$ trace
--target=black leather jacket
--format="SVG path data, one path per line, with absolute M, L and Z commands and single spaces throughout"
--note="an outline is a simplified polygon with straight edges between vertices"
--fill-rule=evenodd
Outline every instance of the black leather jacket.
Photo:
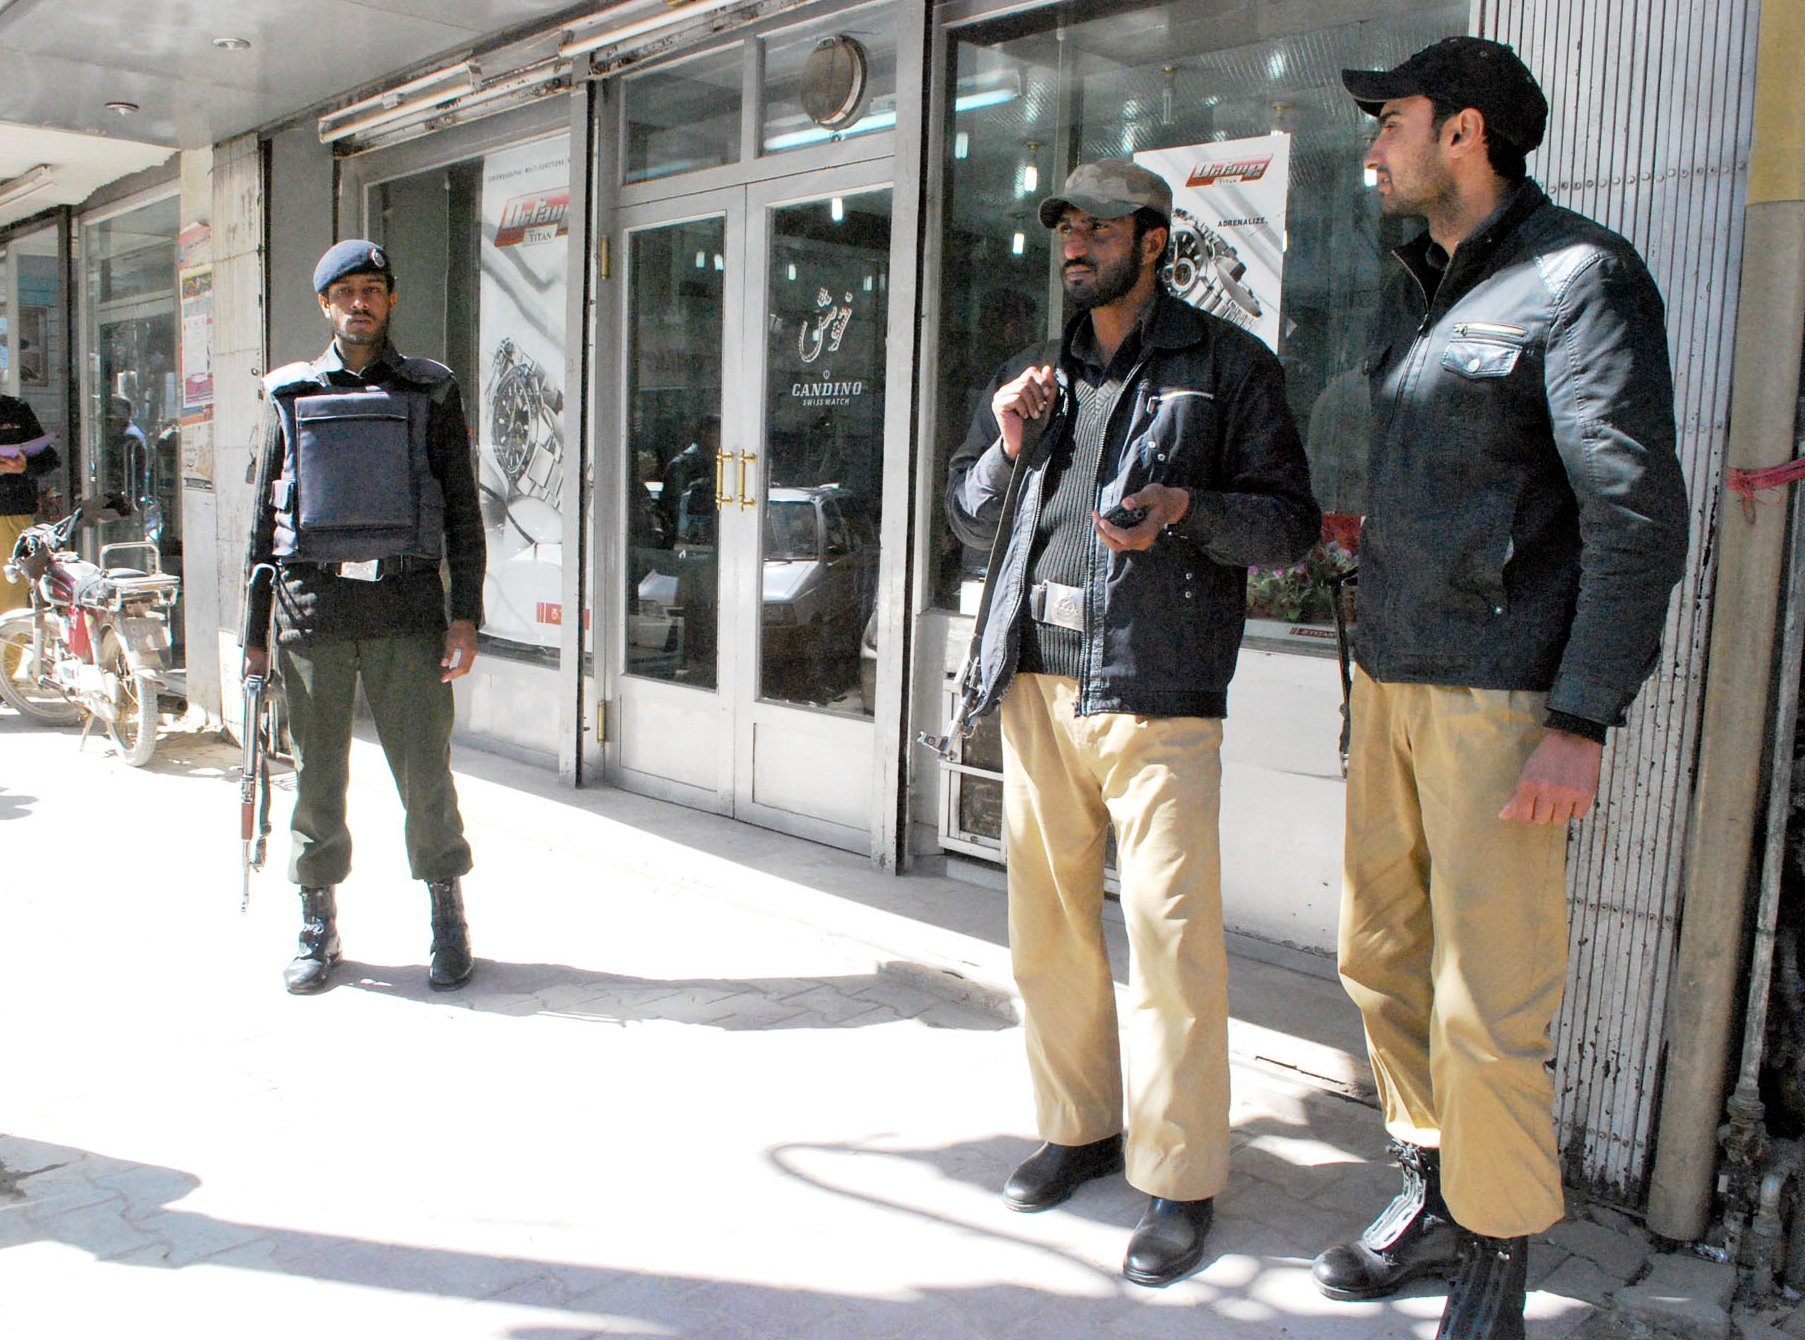
M 1368 506 L 1362 537 L 1357 658 L 1374 679 L 1511 690 L 1547 690 L 1551 725 L 1615 725 L 1656 662 L 1670 590 L 1683 572 L 1689 508 L 1675 451 L 1673 392 L 1660 293 L 1627 240 L 1549 201 L 1533 182 L 1527 182 L 1438 269 L 1426 235 L 1396 251 L 1402 267 L 1386 286 L 1368 362 L 1373 409 Z
M 1319 535 L 1320 513 L 1310 491 L 1308 464 L 1284 395 L 1282 369 L 1259 339 L 1162 292 L 1144 327 L 1142 352 L 1109 416 L 1096 495 L 1115 474 L 1152 467 L 1152 481 L 1189 489 L 1194 500 L 1188 516 L 1143 552 L 1112 554 L 1097 539 L 1091 547 L 1085 590 L 1086 645 L 1077 701 L 1080 715 L 1123 712 L 1154 716 L 1223 716 L 1244 625 L 1247 566 L 1288 564 L 1306 553 Z M 997 584 L 975 668 L 982 687 L 975 718 L 997 705 L 1015 671 L 1031 546 L 1036 534 L 1047 465 L 1056 451 L 1070 450 L 1071 415 L 1063 413 L 1024 456 L 1020 499 L 1005 551 L 987 580 Z M 998 387 L 1045 357 L 1044 345 L 1011 359 L 984 395 L 967 437 L 950 462 L 946 503 L 952 529 L 967 545 L 988 546 L 995 535 L 1011 470 L 989 403 Z M 1069 374 L 1072 336 L 1087 313 L 1066 326 L 1057 365 Z

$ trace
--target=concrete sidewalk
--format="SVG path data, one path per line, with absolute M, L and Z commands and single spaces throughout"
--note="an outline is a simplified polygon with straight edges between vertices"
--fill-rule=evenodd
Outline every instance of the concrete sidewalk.
M 279 787 L 270 866 L 238 916 L 236 751 L 212 735 L 168 733 L 150 769 L 128 770 L 97 740 L 31 727 L 0 710 L 0 828 L 7 850 L 0 974 L 7 1065 L 0 1083 L 0 1336 L 27 1340 L 177 1329 L 188 1336 L 581 1337 L 1432 1336 L 1442 1297 L 1429 1287 L 1380 1303 L 1334 1305 L 1309 1285 L 1310 1256 L 1360 1228 L 1397 1186 L 1366 1091 L 1357 1022 L 1334 980 L 1279 952 L 1232 961 L 1235 1166 L 1200 1273 L 1163 1290 L 1137 1289 L 1119 1276 L 1127 1234 L 1145 1201 L 1116 1178 L 1087 1186 L 1065 1207 L 1029 1217 L 1005 1211 L 996 1190 L 1034 1140 L 997 892 L 946 875 L 883 876 L 858 857 L 616 791 L 565 791 L 545 773 L 486 754 L 459 752 L 459 787 L 479 867 L 466 883 L 478 975 L 462 993 L 426 990 L 427 899 L 404 871 L 399 810 L 378 749 L 360 740 L 352 764 L 356 872 L 339 893 L 347 959 L 322 997 L 289 998 L 279 984 L 299 918 L 283 871 L 288 790 Z M 1651 1269 L 1648 1240 L 1622 1215 L 1584 1208 L 1532 1251 L 1532 1337 L 1606 1333 L 1598 1307 Z M 1724 1267 L 1656 1257 L 1655 1290 L 1690 1311 L 1686 1335 L 1730 1335 Z

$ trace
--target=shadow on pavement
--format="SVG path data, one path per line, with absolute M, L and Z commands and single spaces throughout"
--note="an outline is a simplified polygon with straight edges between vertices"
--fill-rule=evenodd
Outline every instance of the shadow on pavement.
M 845 1028 L 898 1022 L 934 1006 L 937 1024 L 976 1031 L 999 1031 L 1012 1025 L 1003 1019 L 916 991 L 902 974 L 881 969 L 870 973 L 812 977 L 659 979 L 590 971 L 563 964 L 498 962 L 479 958 L 473 980 L 460 991 L 438 992 L 427 986 L 424 964 L 380 965 L 345 959 L 334 968 L 330 990 L 352 988 L 407 1001 L 456 1006 L 499 1015 L 549 1015 L 607 1023 L 670 1021 L 734 1031 Z
M 1248 1338 L 1312 1334 L 1325 1318 L 1286 1315 L 1264 1297 L 1263 1277 L 1276 1271 L 1288 1277 L 1301 1268 L 1297 1259 L 1240 1256 L 1226 1280 L 1188 1282 L 1195 1306 L 1142 1308 L 1137 1303 L 1182 1297 L 1139 1290 L 1069 1251 L 1013 1232 L 1015 1216 L 963 1224 L 964 1230 L 1062 1257 L 1106 1286 L 1084 1295 L 1000 1282 L 975 1286 L 925 1285 L 899 1293 L 861 1294 L 465 1251 L 242 1223 L 177 1208 L 202 1182 L 184 1171 L 36 1141 L 0 1137 L 0 1248 L 55 1242 L 86 1252 L 97 1261 L 140 1269 L 175 1270 L 201 1265 L 380 1290 L 528 1307 L 591 1318 L 610 1333 L 746 1337 L 799 1334 L 856 1336 L 987 1335 L 1006 1317 L 1012 1335 L 1117 1335 L 1131 1314 L 1145 1325 L 1134 1334 Z M 1413 1320 L 1387 1306 L 1366 1304 L 1364 1335 L 1401 1338 L 1413 1333 Z M 509 1328 L 516 1340 L 546 1340 L 595 1334 L 566 1324 Z M 989 1140 L 963 1150 L 992 1148 Z

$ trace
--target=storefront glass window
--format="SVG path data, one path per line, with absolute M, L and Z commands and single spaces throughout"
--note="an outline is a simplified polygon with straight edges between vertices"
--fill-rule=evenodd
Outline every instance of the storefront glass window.
M 634 348 L 628 372 L 626 479 L 627 504 L 626 671 L 710 690 L 716 687 L 719 567 L 717 555 L 717 494 L 722 485 L 720 470 L 722 356 L 725 318 L 725 219 L 717 216 L 633 232 L 628 250 Z
M 1367 399 L 1361 362 L 1387 252 L 1416 226 L 1382 218 L 1359 165 L 1372 126 L 1340 86 L 1340 69 L 1389 67 L 1433 40 L 1465 31 L 1468 5 L 1431 0 L 1403 13 L 1370 0 L 1324 0 L 1301 28 L 1261 13 L 1261 35 L 1249 41 L 1247 7 L 1224 0 L 1179 0 L 1156 4 L 1056 4 L 959 29 L 948 44 L 937 433 L 937 499 L 944 486 L 946 461 L 964 438 L 997 368 L 1020 349 L 1059 335 L 1066 317 L 1056 255 L 1034 209 L 1079 161 L 1130 155 L 1174 182 L 1175 208 L 1166 284 L 1188 302 L 1259 335 L 1285 365 L 1289 402 L 1306 442 L 1314 488 L 1327 516 L 1322 538 L 1302 564 L 1248 574 L 1248 638 L 1254 645 L 1333 652 L 1334 579 L 1355 566 L 1364 493 Z M 985 852 L 1000 846 L 1000 758 L 982 729 L 951 771 L 947 845 Z M 939 607 L 975 611 L 987 553 L 961 548 L 935 506 L 933 597 Z
M 762 152 L 767 155 L 895 127 L 896 118 L 896 25 L 894 5 L 881 4 L 839 14 L 765 39 Z
M 1383 276 L 1383 254 L 1416 227 L 1381 218 L 1358 161 L 1371 127 L 1339 84 L 1342 67 L 1389 67 L 1428 42 L 1466 30 L 1467 4 L 1439 2 L 1374 18 L 1373 0 L 1331 0 L 1313 11 L 1308 29 L 1275 23 L 1250 42 L 1243 7 L 1220 0 L 1179 0 L 1163 4 L 1061 4 L 958 30 L 949 50 L 937 452 L 941 466 L 964 437 L 995 368 L 1026 345 L 1057 335 L 1065 317 L 1056 257 L 1033 209 L 1078 162 L 1131 155 L 1175 181 L 1175 216 L 1166 282 L 1189 302 L 1260 335 L 1285 365 L 1289 398 L 1311 459 L 1313 485 L 1329 518 L 1323 540 L 1305 562 L 1285 571 L 1249 573 L 1249 635 L 1285 645 L 1333 647 L 1329 578 L 1355 563 L 1363 498 L 1366 398 L 1361 366 L 1367 321 Z M 962 550 L 936 514 L 939 536 L 933 596 L 942 608 L 973 608 L 985 554 Z
M 768 288 L 766 449 L 769 481 L 762 540 L 761 696 L 859 715 L 873 714 L 877 650 L 874 616 L 880 555 L 882 453 L 886 396 L 889 255 L 891 247 L 891 193 L 881 190 L 781 207 L 773 212 Z
M 51 517 L 69 511 L 66 473 L 74 455 L 67 424 L 67 376 L 70 362 L 63 282 L 65 272 L 59 232 L 55 227 L 13 236 L 0 243 L 0 392 L 27 401 L 44 430 L 53 435 L 63 469 L 40 477 L 40 516 Z
M 563 429 L 569 172 L 567 134 L 507 147 L 474 159 L 372 187 L 373 230 L 392 255 L 398 296 L 390 336 L 401 353 L 443 360 L 457 375 L 477 453 L 478 482 L 488 544 L 483 643 L 488 652 L 555 663 L 561 639 L 564 509 L 569 494 Z
M 739 158 L 744 59 L 740 45 L 731 47 L 625 80 L 624 181 L 632 183 L 734 162 Z
M 83 300 L 88 352 L 84 390 L 82 491 L 120 496 L 133 510 L 128 518 L 95 526 L 94 543 L 146 540 L 157 544 L 164 570 L 182 572 L 182 513 L 180 503 L 177 252 L 178 200 L 173 196 L 84 227 L 81 243 Z M 171 633 L 180 640 L 182 620 L 171 620 Z

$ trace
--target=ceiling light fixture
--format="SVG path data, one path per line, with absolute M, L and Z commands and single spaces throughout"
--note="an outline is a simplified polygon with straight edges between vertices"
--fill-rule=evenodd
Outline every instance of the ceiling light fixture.
M 480 69 L 474 61 L 466 60 L 422 75 L 381 93 L 373 95 L 321 116 L 319 126 L 322 143 L 339 137 L 338 128 L 347 124 L 360 113 L 381 109 L 374 118 L 379 120 L 391 113 L 399 114 L 402 107 L 430 107 L 474 89 L 480 81 Z M 408 94 L 461 79 L 465 89 L 441 93 L 409 104 L 403 103 Z
M 211 45 L 216 48 L 227 51 L 241 51 L 249 49 L 252 44 L 249 39 L 233 36 L 219 36 L 211 39 Z
M 140 110 L 140 105 L 134 102 L 122 100 L 114 100 L 105 103 L 105 108 L 123 117 L 136 113 Z
M 523 100 L 554 91 L 566 84 L 567 66 L 558 58 L 548 58 L 486 83 L 476 80 L 468 90 L 444 90 L 340 125 L 329 125 L 326 117 L 320 121 L 321 142 L 331 144 L 354 135 L 377 136 L 444 117 L 458 117 L 472 109 L 519 98 Z
M 54 170 L 50 165 L 40 164 L 6 182 L 0 184 L 0 207 L 8 206 L 32 194 L 55 184 Z
M 619 44 L 689 19 L 698 17 L 744 3 L 746 0 L 691 0 L 686 4 L 675 5 L 666 12 L 581 37 L 575 37 L 559 46 L 558 55 L 566 60 L 588 54 L 601 48 Z

